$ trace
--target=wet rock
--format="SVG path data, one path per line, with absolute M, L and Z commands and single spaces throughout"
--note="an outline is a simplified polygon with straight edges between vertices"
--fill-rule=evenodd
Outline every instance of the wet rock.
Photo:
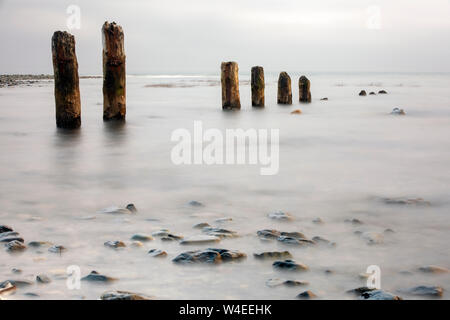
M 312 220 L 312 222 L 316 224 L 322 224 L 325 222 L 319 217 Z
M 290 271 L 305 271 L 309 269 L 306 265 L 299 263 L 294 262 L 296 261 L 290 260 L 285 260 L 283 261 L 276 261 L 272 264 L 275 269 L 285 270 Z
M 144 295 L 130 292 L 126 291 L 110 291 L 102 294 L 100 298 L 102 300 L 150 300 L 153 298 Z
M 388 93 L 384 90 L 380 90 L 379 92 L 378 90 L 378 94 L 386 94 Z
M 189 202 L 188 205 L 192 206 L 193 207 L 204 207 L 204 204 L 198 201 L 193 200 Z
M 183 245 L 203 244 L 213 243 L 220 242 L 221 238 L 217 236 L 211 235 L 197 235 L 199 236 L 195 236 L 189 237 L 181 241 L 180 244 Z
M 100 274 L 96 271 L 91 271 L 91 273 L 81 279 L 82 281 L 97 282 L 110 282 L 118 280 L 119 279 L 115 278 Z
M 258 237 L 259 237 L 263 239 L 276 239 L 281 236 L 281 233 L 279 231 L 271 229 L 266 229 L 258 231 L 257 232 Z
M 388 205 L 396 205 L 425 206 L 430 206 L 431 204 L 430 202 L 425 200 L 421 198 L 409 198 L 398 197 L 394 198 L 381 198 L 381 201 Z
M 302 299 L 312 299 L 317 297 L 313 292 L 308 290 L 309 291 L 305 291 L 297 295 L 297 298 Z
M 140 241 L 132 241 L 130 244 L 131 247 L 138 248 L 142 247 L 145 245 Z
M 179 255 L 172 260 L 175 263 L 218 263 L 236 260 L 240 260 L 246 257 L 246 254 L 238 251 L 234 251 L 225 249 L 217 249 L 209 248 L 204 250 L 191 251 L 185 252 Z
M 49 252 L 56 253 L 61 253 L 66 251 L 67 250 L 64 246 L 60 245 L 54 245 L 48 249 Z
M 350 223 L 354 225 L 360 225 L 364 223 L 358 219 L 354 218 L 350 219 L 346 219 L 345 222 Z
M 376 232 L 365 232 L 360 235 L 362 239 L 364 239 L 365 240 L 367 244 L 372 245 L 382 244 L 384 241 L 384 235 Z
M 370 290 L 362 293 L 360 297 L 361 298 L 365 300 L 402 300 L 402 298 L 391 293 L 381 290 Z
M 202 231 L 207 234 L 211 236 L 213 236 L 221 238 L 226 238 L 237 237 L 237 233 L 234 231 L 226 230 L 228 229 L 209 227 L 205 227 Z
M 183 236 L 180 236 L 172 234 L 166 229 L 164 229 L 152 233 L 152 236 L 156 237 L 160 237 L 162 241 L 172 241 L 176 240 L 178 241 L 183 239 Z
M 7 243 L 13 241 L 18 241 L 23 243 L 24 241 L 24 239 L 20 237 L 19 233 L 18 233 L 14 231 L 5 231 L 7 232 L 0 233 L 0 242 L 3 243 Z
M 398 108 L 394 108 L 391 113 L 393 115 L 406 115 L 406 112 L 402 109 Z
M 321 97 L 320 101 L 326 101 L 330 100 L 326 97 L 322 98 Z
M 3 233 L 7 232 L 11 232 L 14 230 L 10 227 L 5 225 L 0 225 L 0 234 Z
M 5 288 L 3 287 L 8 286 L 8 283 L 18 288 L 21 288 L 33 285 L 34 283 L 31 281 L 23 279 L 24 280 L 7 280 L 0 283 L 0 288 Z
M 206 227 L 210 227 L 210 225 L 208 223 L 204 222 L 196 224 L 193 227 L 193 228 L 198 229 L 202 229 Z
M 32 298 L 36 298 L 40 296 L 36 293 L 31 292 L 27 292 L 23 294 L 25 295 L 24 296 L 30 297 Z
M 297 109 L 293 111 L 292 110 L 291 114 L 302 114 L 302 111 L 299 109 Z
M 438 286 L 419 286 L 408 289 L 400 290 L 399 291 L 401 292 L 412 295 L 424 296 L 437 297 L 442 297 L 444 291 L 442 287 Z
M 231 222 L 232 220 L 232 218 L 226 217 L 222 218 L 220 218 L 215 220 L 216 223 L 218 223 Z
M 255 253 L 254 252 L 254 257 L 257 259 L 270 259 L 277 258 L 275 259 L 284 258 L 291 258 L 292 256 L 290 252 L 288 251 L 267 251 L 269 252 Z
M 41 274 L 36 276 L 36 280 L 38 283 L 47 284 L 51 282 L 51 280 L 47 275 Z
M 297 245 L 301 246 L 310 245 L 314 245 L 315 243 L 314 241 L 307 239 L 300 238 L 287 236 L 281 236 L 277 238 L 277 242 L 278 241 L 284 244 L 291 245 Z
M 48 247 L 53 245 L 52 243 L 45 241 L 32 241 L 28 243 L 28 246 L 31 247 L 35 248 Z
M 167 252 L 162 250 L 156 249 L 152 249 L 147 253 L 152 257 L 163 257 L 167 256 Z
M 277 212 L 276 212 L 268 214 L 268 217 L 272 219 L 277 220 L 288 221 L 293 220 L 293 218 L 291 214 L 280 211 L 279 211 Z
M 384 230 L 383 233 L 386 234 L 392 234 L 396 232 L 392 229 L 388 228 Z
M 15 274 L 21 274 L 22 273 L 22 269 L 14 268 L 10 270 L 12 271 L 11 272 Z
M 363 91 L 360 91 L 359 96 L 366 96 L 367 94 L 365 90 L 361 90 Z
M 450 271 L 450 270 L 444 267 L 443 267 L 431 265 L 430 266 L 426 266 L 418 268 L 418 270 L 425 273 L 436 274 L 442 274 L 449 273 Z
M 329 240 L 325 238 L 318 236 L 316 236 L 312 238 L 312 241 L 314 241 L 314 243 L 323 244 L 330 246 L 336 246 L 336 243 Z
M 14 241 L 11 241 L 6 244 L 5 245 L 7 251 L 12 252 L 17 252 L 22 251 L 26 249 L 26 246 L 21 242 L 16 240 L 12 240 Z
M 276 278 L 274 279 L 270 279 L 266 281 L 266 285 L 269 287 L 275 287 L 283 285 L 284 286 L 289 287 L 293 287 L 304 286 L 309 285 L 309 282 L 304 281 L 290 280 L 283 280 Z
M 126 208 L 127 209 L 131 212 L 134 213 L 138 212 L 137 211 L 137 209 L 134 204 L 131 203 L 127 205 Z
M 111 248 L 117 249 L 118 248 L 126 247 L 125 243 L 121 241 L 108 241 L 104 243 L 104 246 Z
M 8 281 L 5 281 L 0 284 L 0 297 L 3 295 L 8 295 L 14 293 L 16 290 L 16 286 L 12 284 L 12 283 Z
M 374 92 L 370 92 L 369 95 L 376 95 L 376 93 Z
M 140 234 L 136 234 L 132 236 L 131 239 L 132 240 L 144 242 L 146 242 L 154 240 L 154 238 L 153 237 L 149 235 Z

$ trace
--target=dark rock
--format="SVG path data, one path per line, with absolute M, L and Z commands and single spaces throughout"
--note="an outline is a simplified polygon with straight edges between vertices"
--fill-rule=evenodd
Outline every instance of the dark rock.
M 360 296 L 364 293 L 367 292 L 372 291 L 377 289 L 365 287 L 357 287 L 359 288 L 352 289 L 347 291 L 347 293 L 356 294 L 354 295 Z
M 159 237 L 164 241 L 171 241 L 176 240 L 178 241 L 183 239 L 183 236 L 180 236 L 169 233 L 169 231 L 164 229 L 164 230 L 157 231 L 152 233 L 153 236 L 155 237 Z
M 314 241 L 314 243 L 323 244 L 331 246 L 336 246 L 336 243 L 329 240 L 325 238 L 318 236 L 316 236 L 312 238 L 312 241 Z
M 362 90 L 359 94 L 359 96 L 366 96 L 367 94 L 365 90 Z
M 181 245 L 204 244 L 212 243 L 219 242 L 220 242 L 221 238 L 217 236 L 211 235 L 200 235 L 198 236 L 193 236 L 185 239 L 180 242 Z
M 48 246 L 52 246 L 53 244 L 49 242 L 45 241 L 32 241 L 28 243 L 28 246 L 31 247 L 36 248 L 40 248 L 46 246 L 46 247 Z
M 391 113 L 391 114 L 396 115 L 406 115 L 406 112 L 402 109 L 398 108 L 394 108 Z
M 117 240 L 115 241 L 108 241 L 104 243 L 104 246 L 111 248 L 117 249 L 118 248 L 126 247 L 125 243 L 121 241 L 117 241 Z
M 29 286 L 35 284 L 31 281 L 27 280 L 22 279 L 24 280 L 7 280 L 0 283 L 0 288 L 4 288 L 10 285 L 7 284 L 9 283 L 17 288 L 21 288 Z
M 5 281 L 0 284 L 0 297 L 3 295 L 8 295 L 14 293 L 16 290 L 16 286 L 14 285 L 9 281 Z
M 364 223 L 358 219 L 354 218 L 350 219 L 346 219 L 345 222 L 350 223 L 356 225 L 360 225 Z
M 383 233 L 387 234 L 391 234 L 396 232 L 392 229 L 388 228 L 384 230 Z
M 289 280 L 283 280 L 276 278 L 274 279 L 270 279 L 266 281 L 266 285 L 269 287 L 275 287 L 283 285 L 284 286 L 289 287 L 293 287 L 304 286 L 309 285 L 309 283 L 305 281 Z
M 90 271 L 92 272 L 88 275 L 82 278 L 81 280 L 85 281 L 94 282 L 110 282 L 118 280 L 117 278 L 113 278 L 108 276 L 99 274 L 97 271 Z
M 378 90 L 378 94 L 386 94 L 388 93 L 384 90 L 380 90 L 379 92 Z
M 202 231 L 207 234 L 211 236 L 219 237 L 220 238 L 224 238 L 237 237 L 237 233 L 234 231 L 226 230 L 228 229 L 209 227 L 205 227 Z
M 276 239 L 281 236 L 281 233 L 279 231 L 271 229 L 266 229 L 258 231 L 257 232 L 258 237 L 265 239 Z
M 291 237 L 298 239 L 302 239 L 302 240 L 306 239 L 306 237 L 303 233 L 299 232 L 282 232 L 281 231 L 280 236 Z
M 374 92 L 370 92 L 369 95 L 376 95 L 376 93 Z
M 193 200 L 188 203 L 188 204 L 193 207 L 204 207 L 204 204 L 198 201 Z
M 67 250 L 64 246 L 60 245 L 55 245 L 51 247 L 47 250 L 50 252 L 55 253 L 61 253 Z
M 100 299 L 103 300 L 150 300 L 153 298 L 147 296 L 135 293 L 124 291 L 109 291 L 111 292 L 106 292 L 101 295 Z
M 22 251 L 26 249 L 26 246 L 21 242 L 16 240 L 12 240 L 14 241 L 11 241 L 6 244 L 5 245 L 7 251 L 11 252 L 15 252 Z
M 418 268 L 418 270 L 425 273 L 436 274 L 442 274 L 449 273 L 450 271 L 450 270 L 444 267 L 443 267 L 431 265 L 430 266 L 426 266 Z
M 309 291 L 305 291 L 297 295 L 297 298 L 302 299 L 312 299 L 317 297 L 314 293 L 308 290 Z
M 270 252 L 254 253 L 254 257 L 257 259 L 261 259 L 286 258 L 291 258 L 292 256 L 289 251 L 271 251 L 273 252 L 268 251 Z
M 285 236 L 281 236 L 277 238 L 277 242 L 278 241 L 284 244 L 291 245 L 298 245 L 302 246 L 309 245 L 314 245 L 315 243 L 314 241 L 306 239 L 293 237 Z
M 137 212 L 137 210 L 134 204 L 130 203 L 132 204 L 128 204 L 126 207 L 126 210 L 127 208 L 130 212 L 135 213 Z
M 47 284 L 51 282 L 51 279 L 46 275 L 45 275 L 41 274 L 43 275 L 38 275 L 36 276 L 36 280 L 38 283 Z
M 132 240 L 144 242 L 151 241 L 155 239 L 152 237 L 153 236 L 140 234 L 136 234 L 132 236 L 131 239 Z
M 237 251 L 233 251 L 225 249 L 215 249 L 209 248 L 209 249 L 185 252 L 179 255 L 172 260 L 175 263 L 219 263 L 228 261 L 239 260 L 245 258 L 247 254 Z
M 282 270 L 293 271 L 305 271 L 309 269 L 306 265 L 302 264 L 299 264 L 292 260 L 286 260 L 282 261 L 276 261 L 272 264 L 274 268 Z
M 319 217 L 312 220 L 312 222 L 316 224 L 322 224 L 325 222 L 320 218 Z
M 409 205 L 414 206 L 412 205 L 419 206 L 430 206 L 431 204 L 430 202 L 425 200 L 421 198 L 408 198 L 399 197 L 395 198 L 381 198 L 381 201 L 389 205 Z
M 321 97 L 320 101 L 326 101 L 330 100 L 326 97 L 322 98 Z
M 22 273 L 22 270 L 17 268 L 13 268 L 12 270 L 11 268 L 11 272 L 15 274 L 19 274 Z
M 6 232 L 11 232 L 14 230 L 10 227 L 5 225 L 0 225 L 0 234 Z
M 156 249 L 152 249 L 147 253 L 152 257 L 163 257 L 167 256 L 167 252 L 162 250 Z
M 402 300 L 402 298 L 391 293 L 381 290 L 372 290 L 364 292 L 363 292 L 360 297 L 365 300 Z

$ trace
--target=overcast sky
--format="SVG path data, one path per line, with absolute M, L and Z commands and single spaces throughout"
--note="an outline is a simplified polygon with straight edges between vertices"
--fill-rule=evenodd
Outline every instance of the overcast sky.
M 76 38 L 80 74 L 101 74 L 101 26 L 105 20 L 115 21 L 124 28 L 128 73 L 214 73 L 219 69 L 221 61 L 230 60 L 238 61 L 241 72 L 246 72 L 253 65 L 263 65 L 266 70 L 337 72 L 341 71 L 418 72 L 450 72 L 450 0 L 307 0 L 127 0 L 78 0 L 0 0 L 0 73 L 52 73 L 50 42 L 53 32 L 57 30 L 67 30 L 67 6 L 74 4 L 81 8 L 81 29 L 70 30 Z

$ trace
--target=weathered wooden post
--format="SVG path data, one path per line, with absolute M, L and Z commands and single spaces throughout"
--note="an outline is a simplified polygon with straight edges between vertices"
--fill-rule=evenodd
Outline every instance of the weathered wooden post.
M 52 55 L 54 74 L 54 91 L 55 99 L 56 121 L 56 127 L 70 129 L 79 128 L 81 124 L 81 107 L 79 85 L 78 64 L 75 49 L 75 37 L 67 32 L 55 31 L 52 37 Z
M 113 22 L 111 23 L 105 22 L 102 28 L 103 44 L 103 120 L 110 120 L 115 119 L 120 120 L 124 120 L 126 115 L 126 77 L 125 62 L 126 58 L 124 48 L 124 36 L 122 27 Z
M 251 82 L 252 102 L 252 106 L 260 107 L 264 107 L 265 103 L 265 92 L 264 94 L 265 86 L 264 71 L 263 67 L 258 66 L 254 66 L 251 70 Z
M 291 79 L 287 73 L 285 72 L 281 72 L 279 76 L 278 83 L 278 104 L 292 104 Z
M 299 79 L 299 101 L 302 102 L 307 102 L 307 103 L 311 102 L 310 82 L 311 81 L 304 76 L 301 76 Z
M 222 105 L 223 109 L 241 109 L 239 87 L 238 68 L 238 64 L 235 62 L 222 62 L 221 67 L 221 74 L 222 96 Z

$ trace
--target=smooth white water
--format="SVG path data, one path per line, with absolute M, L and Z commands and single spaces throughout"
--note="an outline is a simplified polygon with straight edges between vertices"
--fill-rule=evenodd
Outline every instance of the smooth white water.
M 19 255 L 0 250 L 0 282 L 9 279 L 34 279 L 37 274 L 47 274 L 53 279 L 52 283 L 21 288 L 8 299 L 29 299 L 27 292 L 37 293 L 42 299 L 97 299 L 103 291 L 118 289 L 144 293 L 160 299 L 293 299 L 300 291 L 311 290 L 321 299 L 353 299 L 344 292 L 366 284 L 358 276 L 370 265 L 381 266 L 381 288 L 407 298 L 424 298 L 400 294 L 397 290 L 419 285 L 439 285 L 445 289 L 444 298 L 449 299 L 450 274 L 428 275 L 415 271 L 420 266 L 435 265 L 449 268 L 450 212 L 450 74 L 306 74 L 311 79 L 313 103 L 298 104 L 297 74 L 290 73 L 293 85 L 293 106 L 276 105 L 276 75 L 266 74 L 266 108 L 257 110 L 251 107 L 249 77 L 241 74 L 241 108 L 240 112 L 222 112 L 219 80 L 218 76 L 131 76 L 127 77 L 127 122 L 122 126 L 102 122 L 102 79 L 84 79 L 80 81 L 82 104 L 82 128 L 74 132 L 56 130 L 54 115 L 53 83 L 49 81 L 34 85 L 0 89 L 0 223 L 13 227 L 27 242 L 36 240 L 65 245 L 68 251 L 60 255 L 30 248 Z M 204 128 L 280 129 L 280 170 L 276 176 L 260 176 L 258 166 L 194 166 L 175 166 L 170 159 L 172 131 L 179 128 L 193 129 L 194 120 L 202 120 Z M 154 240 L 139 248 L 128 247 L 117 251 L 104 247 L 103 242 L 110 240 L 121 240 L 129 244 L 132 234 L 149 233 L 164 228 L 185 237 L 202 233 L 191 226 L 200 222 L 205 222 L 238 232 L 241 237 L 223 240 L 216 245 L 186 246 Z M 238 263 L 185 266 L 172 264 L 171 259 L 184 250 L 215 247 L 244 251 L 248 259 Z M 308 237 L 321 236 L 338 243 L 334 249 L 322 246 L 299 248 L 258 240 L 255 232 L 262 229 L 304 232 Z M 271 267 L 272 262 L 253 259 L 253 253 L 270 250 L 290 250 L 294 260 L 309 265 L 310 271 L 296 274 L 279 272 Z M 81 290 L 67 290 L 65 280 L 54 276 L 64 272 L 69 265 L 80 265 L 83 277 L 93 270 L 120 279 L 111 285 L 82 283 Z M 431 207 L 386 205 L 375 197 L 420 197 L 431 202 Z M 396 233 L 385 236 L 383 244 L 369 246 L 355 234 L 355 230 L 381 232 L 390 227 Z M 136 215 L 114 216 L 97 213 L 101 209 L 112 205 L 123 206 L 133 202 L 139 211 Z M 310 281 L 310 286 L 293 288 L 282 287 L 270 288 L 264 284 L 270 278 Z M 290 222 L 277 222 L 268 218 L 267 214 L 279 210 L 290 212 L 296 218 Z M 147 251 L 153 248 L 167 250 L 168 258 L 149 258 Z M 357 94 L 364 89 L 369 91 L 387 90 L 389 94 L 361 97 Z M 394 116 L 389 114 L 395 106 L 405 109 L 407 116 Z M 343 221 L 349 218 L 358 218 L 365 223 L 357 227 Z M 191 208 L 186 204 L 193 199 L 206 204 L 201 208 Z M 231 217 L 233 221 L 220 224 L 213 221 L 222 217 Z M 311 223 L 316 216 L 325 220 L 323 226 Z M 21 275 L 11 274 L 11 268 L 24 269 Z M 303 111 L 302 115 L 290 115 L 298 107 Z M 401 271 L 413 271 L 407 276 Z M 319 101 L 326 96 L 330 101 Z

